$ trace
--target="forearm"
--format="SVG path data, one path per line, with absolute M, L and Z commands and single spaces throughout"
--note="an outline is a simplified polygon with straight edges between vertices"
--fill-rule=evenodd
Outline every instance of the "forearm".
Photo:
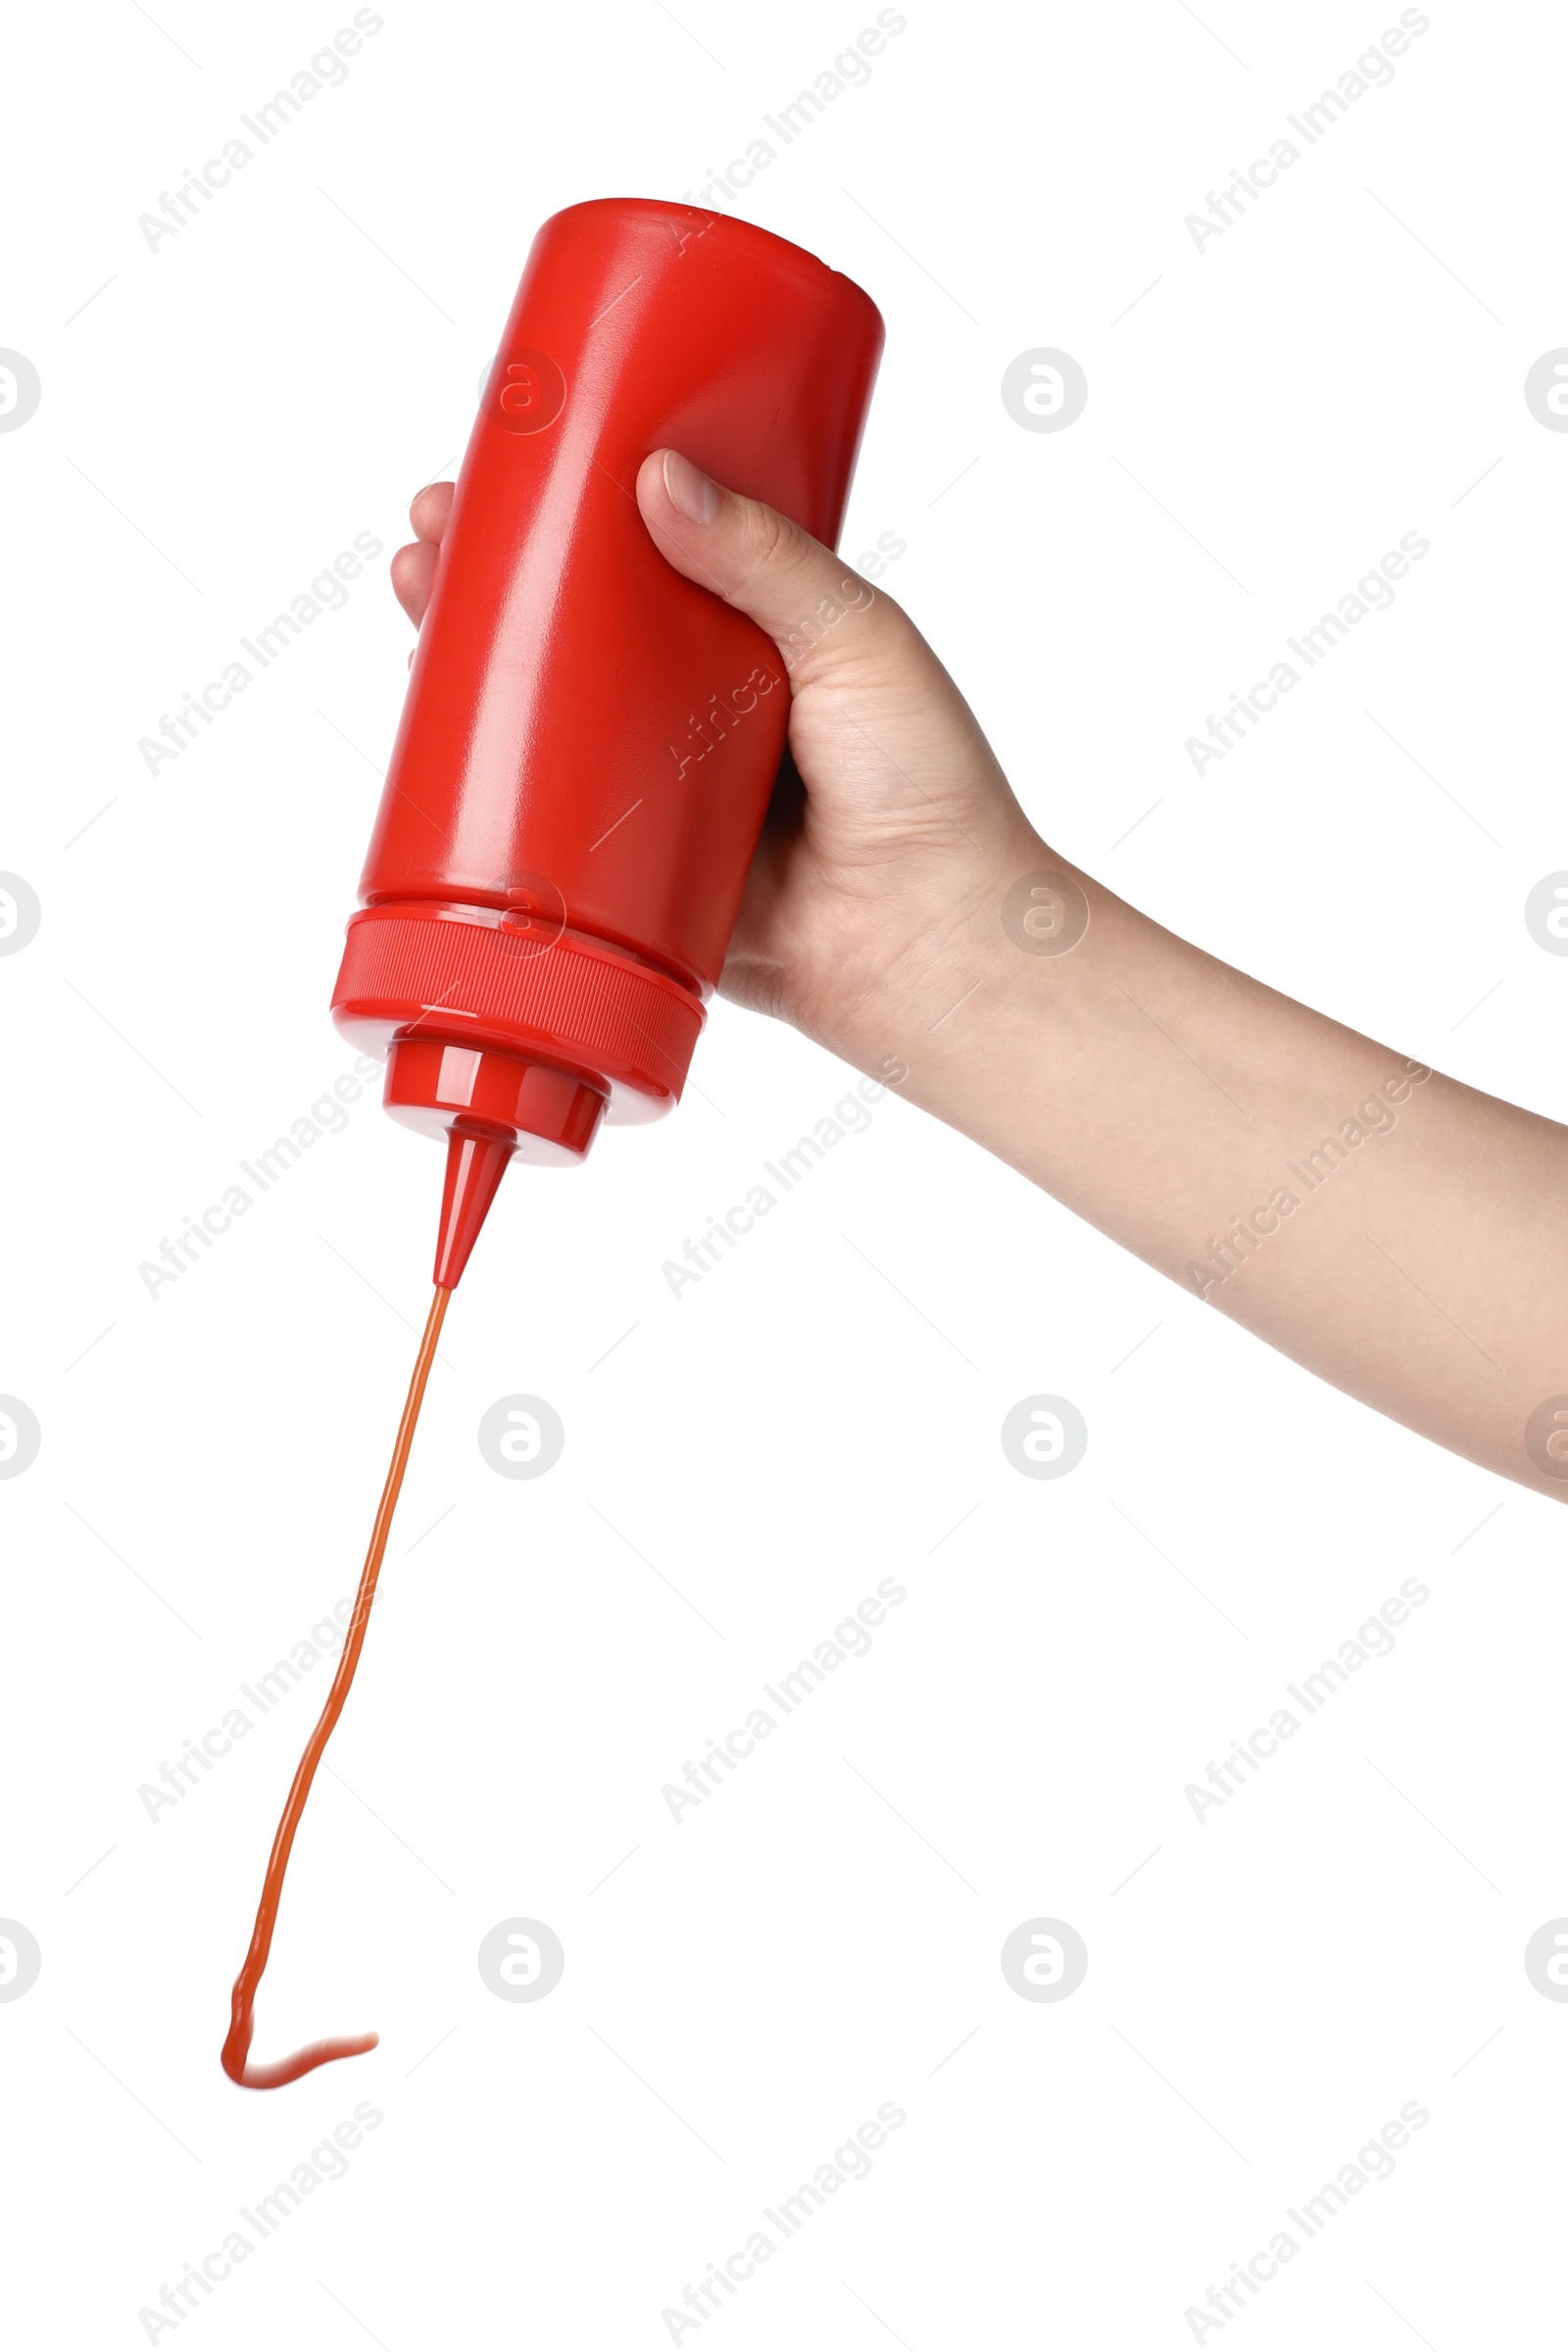
M 1124 1246 L 1325 1379 L 1481 1464 L 1568 1500 L 1568 1479 L 1551 1476 L 1550 1417 L 1526 1440 L 1531 1414 L 1568 1387 L 1568 1130 L 1456 1083 L 1283 997 L 1163 930 L 1040 846 L 1016 864 L 1069 874 L 1088 900 L 1089 928 L 1063 953 L 1050 926 L 1060 906 L 1047 895 L 1040 939 L 1021 933 L 1015 905 L 1004 929 L 992 898 L 864 1007 L 848 1050 L 871 1070 L 892 1055 L 908 1067 L 899 1091 L 1004 1158 Z
M 1174 937 L 1058 860 L 1033 833 L 972 711 L 902 609 L 787 518 L 709 480 L 674 451 L 648 458 L 637 477 L 640 509 L 666 562 L 765 629 L 789 672 L 793 776 L 755 864 L 723 977 L 729 995 L 786 1019 L 877 1077 L 894 1072 L 905 1095 L 987 1147 L 1147 1261 L 1335 1385 L 1481 1464 L 1568 1501 L 1568 1130 L 1463 1087 L 1278 995 Z M 1066 927 L 1060 896 L 1030 900 L 1031 881 L 1066 870 Z

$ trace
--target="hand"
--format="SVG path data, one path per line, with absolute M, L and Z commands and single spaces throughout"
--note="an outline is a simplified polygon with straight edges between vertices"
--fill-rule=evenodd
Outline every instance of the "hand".
M 636 484 L 639 508 L 658 548 L 675 569 L 744 612 L 773 638 L 791 681 L 789 752 L 748 885 L 720 987 L 730 999 L 789 1021 L 848 1059 L 872 1068 L 905 1030 L 905 998 L 944 987 L 947 968 L 967 973 L 999 936 L 1001 901 L 1013 877 L 1043 862 L 1042 849 L 959 691 L 902 609 L 799 526 L 767 506 L 717 486 L 678 452 L 662 451 L 645 460 Z M 410 511 L 417 541 L 393 558 L 393 588 L 416 625 L 427 605 L 454 488 L 445 482 L 420 491 Z
M 1568 1388 L 1568 1129 L 1446 1079 L 1216 961 L 1078 873 L 1091 920 L 1069 953 L 1028 952 L 1003 929 L 1001 905 L 1013 881 L 1047 866 L 1074 874 L 1031 830 L 963 699 L 903 611 L 787 518 L 710 482 L 674 451 L 642 463 L 637 503 L 656 544 L 672 567 L 745 611 L 777 644 L 792 684 L 789 748 L 722 978 L 726 995 L 784 1018 L 874 1075 L 898 1058 L 900 1094 L 970 1136 L 1195 1294 L 1351 1394 L 1485 1466 L 1568 1501 L 1568 1474 L 1539 1431 Z M 416 622 L 427 604 L 453 488 L 423 490 L 411 511 L 419 541 L 394 558 L 394 587 Z

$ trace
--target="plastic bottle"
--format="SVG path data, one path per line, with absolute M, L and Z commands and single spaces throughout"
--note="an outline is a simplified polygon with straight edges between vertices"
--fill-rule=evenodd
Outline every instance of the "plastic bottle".
M 386 1056 L 385 1105 L 403 1123 L 449 1138 L 433 1297 L 350 1620 L 325 1704 L 297 1768 L 275 1836 L 220 2061 L 240 2086 L 270 2089 L 375 2045 L 375 2034 L 318 2040 L 278 2061 L 252 2062 L 255 2001 L 271 1948 L 289 1857 L 315 1776 L 354 1679 L 443 1315 L 511 1158 L 570 1164 L 585 1155 L 601 1122 L 658 1117 L 677 1100 L 724 956 L 785 740 L 790 684 L 776 644 L 750 620 L 665 564 L 641 518 L 633 489 L 644 457 L 665 446 L 835 542 L 883 336 L 880 316 L 861 290 L 793 245 L 731 219 L 658 203 L 623 199 L 575 206 L 548 220 L 536 237 L 463 465 L 332 1008 L 344 1034 Z
M 777 647 L 755 623 L 664 563 L 634 502 L 636 472 L 650 451 L 673 446 L 726 485 L 769 502 L 830 545 L 836 540 L 883 338 L 881 316 L 862 290 L 799 248 L 731 217 L 629 198 L 585 203 L 553 216 L 536 236 L 465 457 L 332 1007 L 343 1034 L 386 1058 L 385 1107 L 404 1124 L 450 1139 L 435 1283 L 454 1287 L 510 1160 L 580 1161 L 601 1124 L 656 1118 L 677 1100 L 724 956 L 785 740 L 790 685 Z

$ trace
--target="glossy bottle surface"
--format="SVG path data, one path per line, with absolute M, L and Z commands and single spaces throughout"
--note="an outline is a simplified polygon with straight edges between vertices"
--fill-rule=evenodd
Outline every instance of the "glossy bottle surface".
M 613 1119 L 655 1116 L 676 1098 L 726 947 L 783 747 L 789 685 L 777 647 L 750 620 L 665 564 L 636 509 L 634 479 L 650 451 L 674 446 L 722 482 L 775 505 L 829 544 L 836 541 L 882 340 L 881 318 L 861 290 L 800 249 L 737 220 L 659 202 L 612 200 L 576 206 L 546 222 L 534 242 L 463 465 L 333 1004 L 340 1028 L 390 1055 L 387 1107 L 410 1124 L 510 1136 L 532 1157 L 579 1158 L 606 1103 Z M 584 1091 L 525 1083 L 534 1061 Z

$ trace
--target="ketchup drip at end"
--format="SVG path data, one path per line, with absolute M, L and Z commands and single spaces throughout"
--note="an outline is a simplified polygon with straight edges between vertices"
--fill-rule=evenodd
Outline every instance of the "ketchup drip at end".
M 347 1633 L 327 1698 L 298 1765 L 271 1849 L 251 1942 L 233 1988 L 231 2022 L 220 2055 L 223 2072 L 239 2086 L 262 2089 L 281 2086 L 329 2062 L 367 2052 L 378 2044 L 376 2033 L 317 2041 L 280 2060 L 260 2066 L 247 2063 L 254 2031 L 253 2003 L 269 1959 L 289 1856 L 318 1763 L 339 1717 L 357 1669 L 379 1573 L 451 1289 L 435 1288 Z

